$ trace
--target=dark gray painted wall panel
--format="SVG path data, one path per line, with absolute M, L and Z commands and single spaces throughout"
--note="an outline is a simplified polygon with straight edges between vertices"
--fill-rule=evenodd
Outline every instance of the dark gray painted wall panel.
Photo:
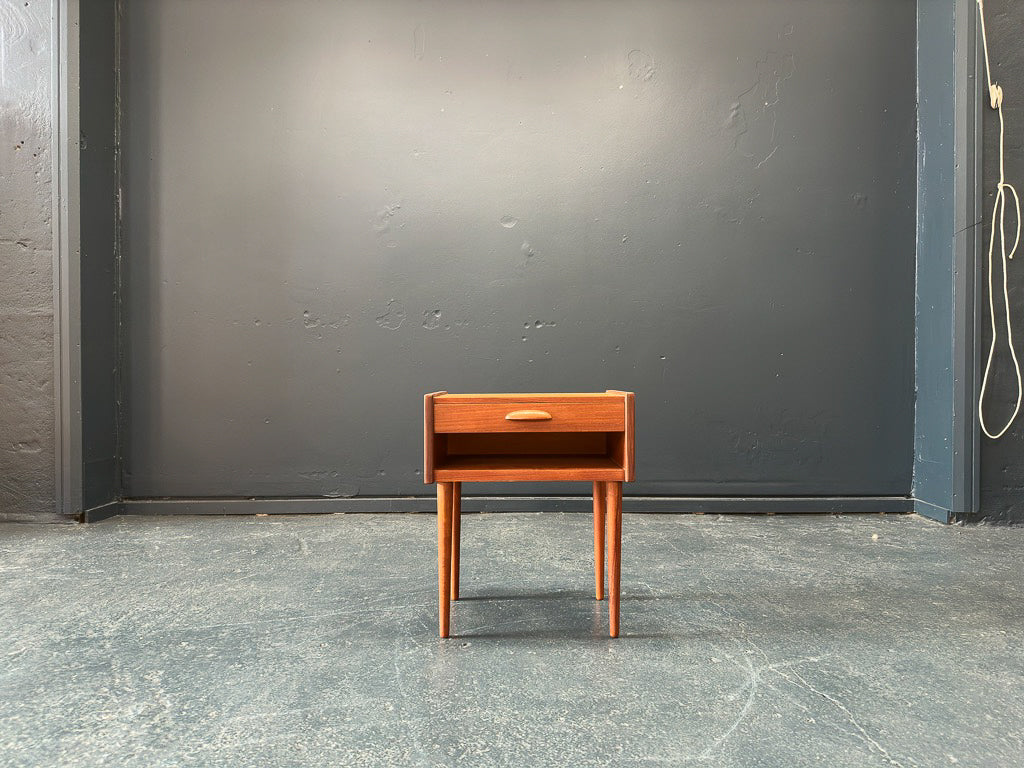
M 1020 44 L 1021 30 L 1024 26 L 1024 5 L 1007 0 L 986 0 L 986 14 L 994 79 L 1003 87 L 1006 128 L 1006 180 L 1021 190 L 1024 185 L 1024 53 Z M 1024 522 L 1024 420 L 1018 420 L 1007 434 L 997 442 L 982 437 L 981 486 L 981 507 L 977 518 L 993 522 Z M 1012 412 L 1016 397 L 1016 380 L 1005 342 L 1005 329 L 1000 325 L 1001 343 L 986 400 L 986 415 L 992 427 L 1000 427 Z M 983 243 L 987 250 L 995 185 L 998 181 L 998 114 L 989 109 L 986 97 L 984 111 L 984 217 Z M 1017 256 L 1010 268 L 1010 297 L 1018 354 L 1024 351 L 1021 345 L 1024 308 Z M 987 355 L 991 338 L 986 297 L 983 301 L 981 331 L 983 360 Z M 995 275 L 997 323 L 1004 322 L 998 262 Z M 1008 228 L 1013 229 L 1012 210 L 1008 215 Z
M 461 3 L 342 3 L 155 0 L 130 4 L 127 33 L 126 108 L 128 399 L 127 493 L 134 496 L 419 494 L 421 394 L 429 390 L 476 391 L 631 389 L 637 392 L 639 494 L 906 494 L 910 491 L 913 437 L 915 190 L 915 6 L 913 2 Z
M 914 496 L 942 512 L 943 519 L 952 508 L 953 374 L 953 239 L 955 212 L 954 203 L 954 2 L 923 2 L 918 4 L 919 132 L 917 191 L 918 196 L 917 361 L 917 388 L 915 433 Z
M 116 7 L 114 0 L 92 0 L 83 6 L 80 17 L 81 243 L 81 283 L 83 503 L 87 509 L 119 499 L 120 489 L 117 430 L 118 383 L 117 270 L 117 224 L 116 107 L 115 103 L 117 52 L 115 37 Z

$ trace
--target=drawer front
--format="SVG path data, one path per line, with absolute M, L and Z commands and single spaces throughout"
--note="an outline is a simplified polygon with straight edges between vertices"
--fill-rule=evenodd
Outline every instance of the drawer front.
M 497 403 L 435 403 L 434 430 L 438 433 L 483 432 L 582 432 L 624 431 L 625 426 L 625 408 L 622 399 L 611 398 L 590 402 L 519 402 Z

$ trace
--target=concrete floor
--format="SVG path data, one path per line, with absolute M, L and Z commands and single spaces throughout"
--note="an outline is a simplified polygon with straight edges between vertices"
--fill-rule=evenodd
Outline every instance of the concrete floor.
M 607 639 L 606 604 L 592 600 L 591 523 L 586 514 L 465 515 L 463 596 L 453 610 L 453 639 L 436 637 L 436 527 L 433 515 L 244 518 L 121 518 L 86 527 L 0 525 L 0 766 L 530 766 L 670 766 L 691 763 L 719 766 L 1020 766 L 1024 755 L 1024 529 L 943 527 L 912 517 L 727 517 L 625 515 L 621 639 Z

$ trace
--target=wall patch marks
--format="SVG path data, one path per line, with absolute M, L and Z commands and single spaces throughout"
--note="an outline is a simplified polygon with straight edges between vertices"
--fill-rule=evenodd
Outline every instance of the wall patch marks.
M 734 136 L 734 148 L 750 160 L 757 170 L 772 158 L 779 149 L 778 132 L 778 108 L 782 99 L 784 85 L 796 72 L 795 55 L 791 52 L 770 51 L 755 64 L 756 81 L 739 95 L 731 105 L 723 126 Z M 788 25 L 778 38 L 791 35 L 793 31 L 792 25 Z
M 655 78 L 656 72 L 653 56 L 639 49 L 635 49 L 630 51 L 627 57 L 629 76 L 635 80 L 642 82 L 648 82 Z
M 422 323 L 422 327 L 427 330 L 434 330 L 441 327 L 442 322 L 441 318 L 442 312 L 440 309 L 433 309 L 424 311 L 424 318 Z
M 403 303 L 395 299 L 391 299 L 388 304 L 385 312 L 377 316 L 376 321 L 377 325 L 387 330 L 398 330 L 404 323 L 407 315 L 405 307 Z
M 418 23 L 413 32 L 413 53 L 415 59 L 422 61 L 425 55 L 426 45 L 426 34 L 424 24 Z

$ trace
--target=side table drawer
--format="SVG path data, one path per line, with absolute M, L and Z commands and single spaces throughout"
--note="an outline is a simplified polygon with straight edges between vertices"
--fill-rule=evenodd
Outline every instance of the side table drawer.
M 625 410 L 623 399 L 611 397 L 590 402 L 519 402 L 497 403 L 450 403 L 436 402 L 434 412 L 434 432 L 439 433 L 480 432 L 572 432 L 589 431 L 600 432 L 623 431 L 625 427 Z

